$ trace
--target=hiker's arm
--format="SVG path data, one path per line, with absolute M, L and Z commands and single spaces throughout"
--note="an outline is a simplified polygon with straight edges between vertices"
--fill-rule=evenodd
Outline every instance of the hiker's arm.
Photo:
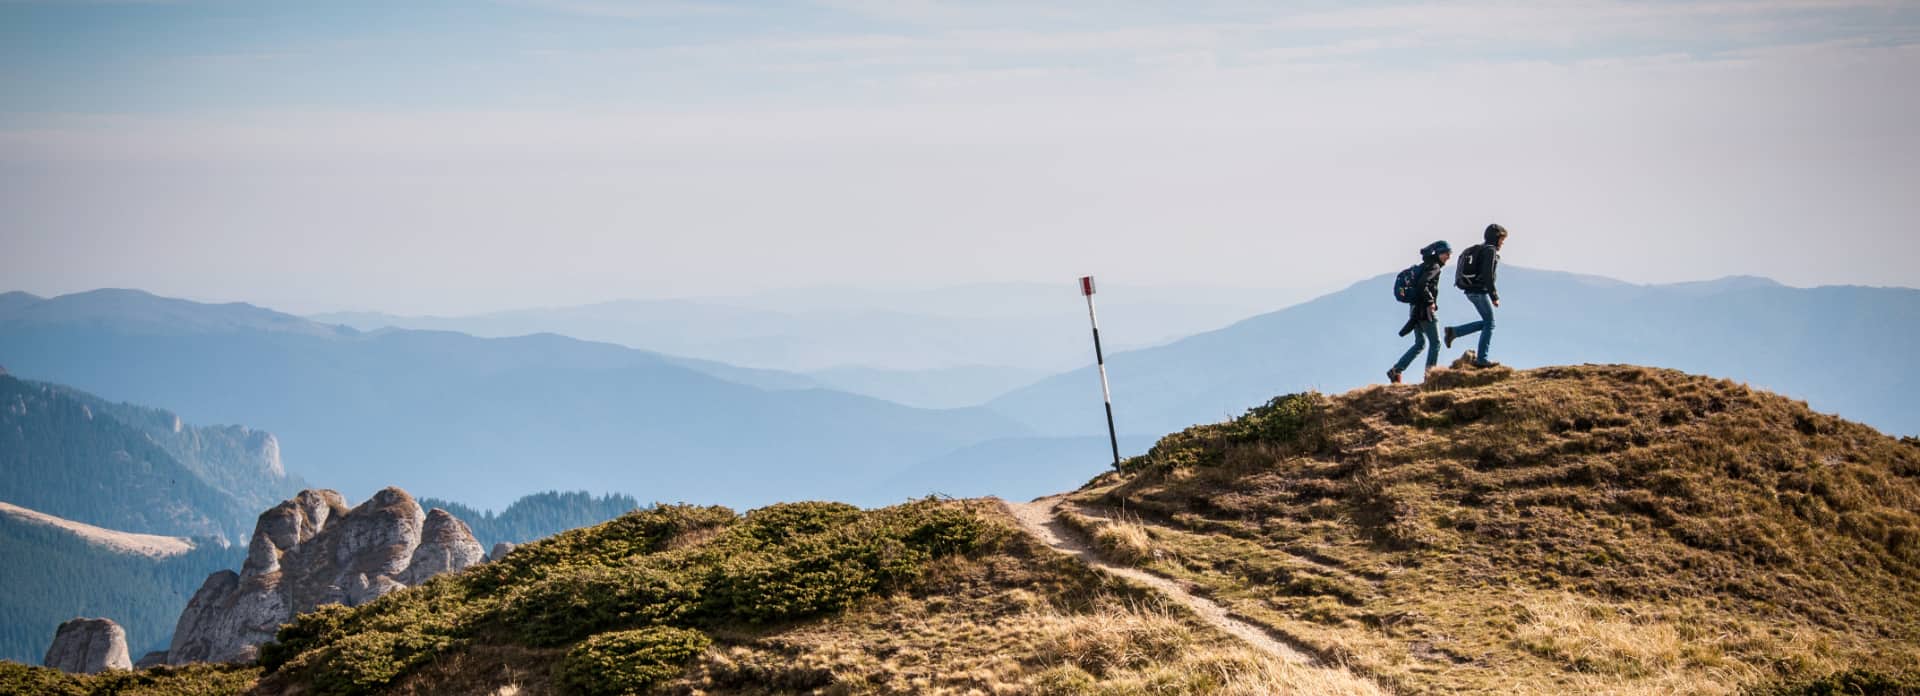
M 1494 251 L 1487 272 L 1487 287 L 1490 299 L 1495 307 L 1499 306 L 1499 295 L 1497 289 L 1497 269 L 1499 260 L 1497 251 Z

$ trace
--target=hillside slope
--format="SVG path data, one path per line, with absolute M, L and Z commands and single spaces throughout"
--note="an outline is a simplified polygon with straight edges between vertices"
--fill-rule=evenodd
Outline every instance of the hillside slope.
M 1072 497 L 1068 516 L 1119 556 L 1161 574 L 1193 583 L 1243 613 L 1407 692 L 1610 693 L 1727 693 L 1752 685 L 1858 668 L 1897 671 L 1920 662 L 1920 441 L 1889 438 L 1865 426 L 1813 412 L 1804 404 L 1726 381 L 1628 365 L 1440 371 L 1422 386 L 1370 387 L 1332 398 L 1312 393 L 1281 397 L 1232 421 L 1180 431 Z
M 169 412 L 108 402 L 67 387 L 0 375 L 0 500 L 83 523 L 129 531 L 191 537 L 218 537 L 230 543 L 246 539 L 259 508 L 253 500 L 299 483 L 279 468 L 277 446 L 271 436 L 235 426 L 204 428 L 187 426 Z
M 781 503 L 740 516 L 723 508 L 659 506 L 524 546 L 501 559 L 350 609 L 321 609 L 284 628 L 258 664 L 152 677 L 169 693 L 338 694 L 797 694 L 1064 694 L 1682 693 L 1911 694 L 1920 682 L 1909 670 L 1920 656 L 1920 553 L 1920 446 L 1732 382 L 1635 366 L 1439 371 L 1428 384 L 1281 397 L 1232 421 L 1181 431 L 1065 499 L 1013 506 L 1017 521 L 996 501 L 927 500 L 871 511 L 833 503 Z M 0 687 L 28 683 L 53 694 L 92 683 L 0 664 Z M 1131 566 L 1106 574 L 1047 546 Z
M 194 541 L 187 538 L 124 532 L 72 521 L 0 501 L 0 518 L 14 523 L 63 531 L 78 539 L 109 551 L 145 556 L 157 560 L 188 553 L 196 547 Z
M 781 504 L 739 516 L 723 508 L 662 506 L 523 546 L 502 559 L 396 592 L 355 609 L 324 608 L 285 627 L 256 665 L 192 673 L 153 672 L 154 694 L 327 694 L 833 694 L 1037 694 L 1152 693 L 1263 695 L 1275 693 L 1380 694 L 1377 687 L 1342 670 L 1289 662 L 1249 648 L 1141 586 L 1098 573 L 1023 536 L 998 501 L 924 501 L 871 511 L 830 503 Z M 29 684 L 43 693 L 83 693 L 97 682 L 0 664 L 0 691 Z

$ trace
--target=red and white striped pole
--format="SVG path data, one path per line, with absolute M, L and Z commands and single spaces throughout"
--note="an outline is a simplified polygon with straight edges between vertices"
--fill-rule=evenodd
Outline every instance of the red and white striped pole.
M 1087 301 L 1098 370 L 1100 376 L 1114 469 L 1120 471 L 1120 460 L 1114 423 L 1110 389 L 1105 368 L 1093 298 L 1095 291 L 1093 276 L 1080 277 L 1080 288 Z

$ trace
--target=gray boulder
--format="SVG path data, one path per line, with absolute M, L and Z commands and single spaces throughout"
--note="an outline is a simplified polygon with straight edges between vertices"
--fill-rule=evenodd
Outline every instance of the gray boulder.
M 517 545 L 511 542 L 497 542 L 487 557 L 487 561 L 497 561 L 504 557 L 516 549 Z
M 436 508 L 428 512 L 418 545 L 413 552 L 402 581 L 409 585 L 419 584 L 435 575 L 471 566 L 487 560 L 485 552 L 467 525 L 445 510 Z
M 439 573 L 459 570 L 485 559 L 480 546 L 464 523 L 442 510 L 425 513 L 410 495 L 398 488 L 386 488 L 350 511 L 339 494 L 329 490 L 306 490 L 260 515 L 241 572 L 224 571 L 211 575 L 181 613 L 166 661 L 171 664 L 244 661 L 257 657 L 258 646 L 271 640 L 279 627 L 298 614 L 332 602 L 355 607 L 387 593 L 419 583 Z
M 109 669 L 128 670 L 132 667 L 124 629 L 111 620 L 102 618 L 76 618 L 60 625 L 43 661 L 44 666 L 75 674 L 95 674 Z

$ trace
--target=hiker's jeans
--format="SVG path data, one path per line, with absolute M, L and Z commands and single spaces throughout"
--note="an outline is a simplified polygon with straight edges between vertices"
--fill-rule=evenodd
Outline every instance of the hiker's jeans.
M 1427 349 L 1426 367 L 1431 368 L 1437 364 L 1440 345 L 1436 321 L 1424 321 L 1416 324 L 1413 333 L 1415 341 L 1412 347 L 1399 359 L 1394 368 L 1395 373 L 1403 373 L 1423 348 Z
M 1489 360 L 1489 348 L 1491 336 L 1495 327 L 1493 308 L 1489 295 L 1482 293 L 1468 293 L 1466 296 L 1480 315 L 1481 320 L 1461 325 L 1453 328 L 1456 339 L 1476 332 L 1480 332 L 1476 360 L 1483 363 Z

